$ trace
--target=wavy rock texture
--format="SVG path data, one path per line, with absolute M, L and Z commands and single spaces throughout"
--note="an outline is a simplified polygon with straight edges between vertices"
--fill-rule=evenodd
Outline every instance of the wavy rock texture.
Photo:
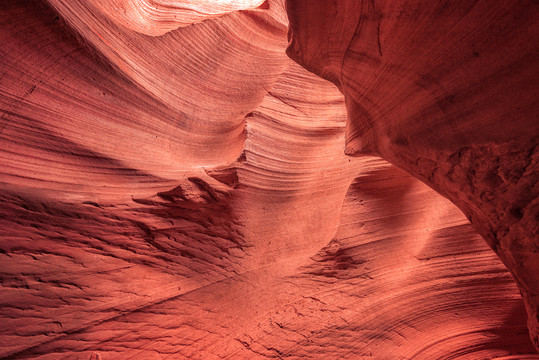
M 260 358 L 325 359 L 537 359 L 526 326 L 526 314 L 535 311 L 537 240 L 529 233 L 537 230 L 536 125 L 530 119 L 534 106 L 531 62 L 534 46 L 496 58 L 497 49 L 485 54 L 481 72 L 466 68 L 453 75 L 454 86 L 483 86 L 491 92 L 461 99 L 456 97 L 448 109 L 470 112 L 469 119 L 453 113 L 454 123 L 446 123 L 431 99 L 446 93 L 429 87 L 431 74 L 425 75 L 423 90 L 412 93 L 408 83 L 414 76 L 400 78 L 391 61 L 378 70 L 357 60 L 373 34 L 360 39 L 353 18 L 372 8 L 372 2 L 355 12 L 342 0 L 335 9 L 322 2 L 288 2 L 292 41 L 289 51 L 302 66 L 333 81 L 339 88 L 303 68 L 286 57 L 288 21 L 284 2 L 103 1 L 9 0 L 1 3 L 0 94 L 0 277 L 1 359 L 256 359 Z M 411 24 L 452 29 L 433 15 L 425 24 L 419 6 L 403 13 L 402 35 L 388 13 L 376 9 L 374 19 L 386 19 L 395 32 L 394 48 L 406 54 Z M 362 128 L 356 128 L 362 99 L 377 99 L 396 114 Z M 472 220 L 475 230 L 459 209 L 417 179 L 377 157 L 345 155 L 357 151 L 360 138 L 371 152 L 399 165 L 453 201 Z M 508 39 L 518 46 L 520 34 L 535 27 L 530 10 L 526 22 L 503 16 Z M 473 134 L 463 134 L 475 126 L 470 113 L 490 112 L 505 116 L 513 109 L 514 120 L 493 128 L 486 118 Z M 384 85 L 368 96 L 358 91 L 372 77 Z M 476 230 L 486 238 L 516 279 L 481 238 Z M 419 123 L 411 116 L 431 106 Z M 439 60 L 444 51 L 437 45 L 430 55 Z M 482 30 L 483 38 L 493 33 L 493 25 Z M 487 12 L 497 25 L 496 7 Z M 413 45 L 412 52 L 436 42 Z M 510 66 L 500 75 L 495 70 L 504 64 Z M 402 69 L 412 66 L 402 56 Z M 538 322 L 529 321 L 532 334 Z
M 345 95 L 348 115 L 346 152 L 351 155 L 365 153 L 379 155 L 417 177 L 448 198 L 462 210 L 514 275 L 527 305 L 530 331 L 535 346 L 539 348 L 539 169 L 537 105 L 539 66 L 537 4 L 533 2 L 474 1 L 438 2 L 415 1 L 396 3 L 389 1 L 322 1 L 312 4 L 306 1 L 288 0 L 291 43 L 287 53 L 306 68 L 335 83 Z
M 125 27 L 147 35 L 162 35 L 172 30 L 192 24 L 238 10 L 254 9 L 262 5 L 265 0 L 211 0 L 199 1 L 191 0 L 175 1 L 165 0 L 161 1 L 149 0 L 108 0 L 100 1 L 92 0 L 92 5 L 108 16 L 110 20 Z M 67 2 L 63 2 L 63 6 L 69 6 Z

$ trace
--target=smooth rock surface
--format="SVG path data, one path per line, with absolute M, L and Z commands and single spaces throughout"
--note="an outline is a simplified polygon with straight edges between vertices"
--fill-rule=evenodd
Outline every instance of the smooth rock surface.
M 538 42 L 539 26 L 536 2 L 473 1 L 436 2 L 414 1 L 398 3 L 387 1 L 320 1 L 315 3 L 299 0 L 287 1 L 290 24 L 288 55 L 308 69 L 335 83 L 345 95 L 348 115 L 346 142 L 346 152 L 351 155 L 370 154 L 378 155 L 422 180 L 459 207 L 514 275 L 525 300 L 529 316 L 528 323 L 533 342 L 539 350 L 539 157 L 537 146 L 539 140 L 538 101 L 539 53 Z
M 533 337 L 537 330 L 538 252 L 537 156 L 536 89 L 536 20 L 533 3 L 505 4 L 503 9 L 479 2 L 473 7 L 415 5 L 401 9 L 372 2 L 240 1 L 158 1 L 7 0 L 0 4 L 0 240 L 0 359 L 389 359 L 538 359 L 529 336 L 526 317 Z M 459 51 L 473 43 L 479 56 Z

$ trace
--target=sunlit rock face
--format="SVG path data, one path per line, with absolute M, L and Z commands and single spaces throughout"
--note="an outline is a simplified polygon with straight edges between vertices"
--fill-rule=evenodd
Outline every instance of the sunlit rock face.
M 184 0 L 177 1 L 172 0 L 89 0 L 94 11 L 99 11 L 107 16 L 110 21 L 141 33 L 154 36 L 164 34 L 172 30 L 226 14 L 238 10 L 254 9 L 262 5 L 264 0 Z M 70 1 L 55 0 L 50 2 L 69 7 Z M 79 10 L 76 4 L 74 9 Z
M 0 6 L 0 198 L 0 320 L 0 359 L 346 359 L 534 359 L 537 343 L 538 239 L 536 81 L 537 37 L 536 7 L 533 3 L 407 4 L 349 1 L 158 1 L 6 0 Z

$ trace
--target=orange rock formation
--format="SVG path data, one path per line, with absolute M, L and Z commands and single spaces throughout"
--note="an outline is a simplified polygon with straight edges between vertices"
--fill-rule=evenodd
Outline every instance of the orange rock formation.
M 369 359 L 538 359 L 539 260 L 538 85 L 538 14 L 535 2 L 338 0 L 204 1 L 140 0 L 5 0 L 0 6 L 0 201 L 1 359 Z

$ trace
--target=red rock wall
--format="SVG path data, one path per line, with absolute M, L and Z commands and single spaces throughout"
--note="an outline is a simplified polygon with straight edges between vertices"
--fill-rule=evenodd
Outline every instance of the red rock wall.
M 459 207 L 513 273 L 527 304 L 532 341 L 539 347 L 538 328 L 539 290 L 539 198 L 538 145 L 539 133 L 536 79 L 539 73 L 537 39 L 538 27 L 536 3 L 530 2 L 477 1 L 473 2 L 432 2 L 413 1 L 396 4 L 390 1 L 320 1 L 315 4 L 305 1 L 287 1 L 291 25 L 289 55 L 308 69 L 335 83 L 344 94 L 348 111 L 346 152 L 351 155 L 375 154 L 404 169 L 428 184 Z
M 536 359 L 526 326 L 526 314 L 537 313 L 537 132 L 533 57 L 537 48 L 522 37 L 532 37 L 536 24 L 530 5 L 473 8 L 411 6 L 401 9 L 374 3 L 323 2 L 241 1 L 224 3 L 151 1 L 7 1 L 0 5 L 0 114 L 0 319 L 0 359 L 254 359 L 263 358 L 486 359 Z M 480 40 L 470 59 L 454 48 Z M 531 317 L 527 321 L 533 337 L 538 322 Z M 476 21 L 480 14 L 485 15 L 485 27 Z M 373 154 L 409 171 L 410 175 Z M 470 69 L 466 61 L 480 61 Z

